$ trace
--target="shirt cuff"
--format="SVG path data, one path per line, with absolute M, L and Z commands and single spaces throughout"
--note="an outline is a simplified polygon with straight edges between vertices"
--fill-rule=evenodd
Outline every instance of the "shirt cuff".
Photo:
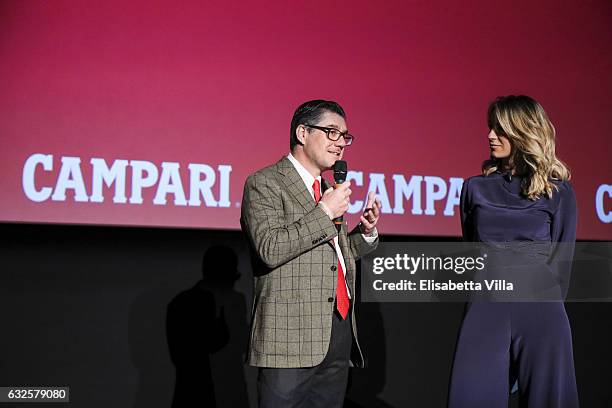
M 366 234 L 362 233 L 362 236 L 365 241 L 370 244 L 374 242 L 378 237 L 378 233 L 376 227 L 368 234 Z

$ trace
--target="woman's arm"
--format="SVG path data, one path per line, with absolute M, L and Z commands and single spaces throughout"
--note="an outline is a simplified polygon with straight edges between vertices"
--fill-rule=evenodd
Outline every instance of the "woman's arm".
M 567 296 L 575 246 L 577 218 L 577 209 L 575 195 L 572 187 L 570 183 L 566 181 L 559 184 L 558 198 L 557 208 L 552 217 L 551 230 L 552 249 L 549 263 L 553 272 L 557 275 L 561 288 L 563 299 Z
M 474 242 L 474 237 L 473 226 L 471 202 L 471 195 L 469 191 L 469 185 L 470 179 L 466 179 L 463 184 L 461 192 L 460 201 L 460 215 L 462 231 L 463 240 L 467 242 Z

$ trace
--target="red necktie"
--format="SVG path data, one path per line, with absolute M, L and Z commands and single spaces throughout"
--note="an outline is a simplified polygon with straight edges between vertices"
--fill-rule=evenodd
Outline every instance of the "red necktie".
M 349 307 L 349 301 L 347 289 L 345 281 L 344 273 L 339 257 L 338 259 L 337 272 L 336 305 L 338 311 L 342 318 L 346 319 L 348 313 Z M 315 202 L 317 203 L 321 200 L 320 184 L 319 179 L 314 180 L 313 187 Z M 335 244 L 334 247 L 335 250 Z

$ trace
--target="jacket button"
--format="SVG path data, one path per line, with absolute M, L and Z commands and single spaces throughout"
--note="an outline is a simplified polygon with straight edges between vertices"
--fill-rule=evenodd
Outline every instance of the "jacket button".
M 337 266 L 333 265 L 335 266 L 331 266 L 331 271 L 336 271 L 337 270 Z
M 329 297 L 328 300 L 328 302 L 333 302 L 334 300 L 334 298 L 333 297 Z

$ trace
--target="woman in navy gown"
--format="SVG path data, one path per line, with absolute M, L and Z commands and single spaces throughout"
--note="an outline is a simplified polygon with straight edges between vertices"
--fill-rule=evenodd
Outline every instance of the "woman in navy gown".
M 461 220 L 464 240 L 495 246 L 501 243 L 515 251 L 527 253 L 528 259 L 540 258 L 543 268 L 538 269 L 555 285 L 545 285 L 546 302 L 532 296 L 531 302 L 472 302 L 467 305 L 454 360 L 449 393 L 449 408 L 507 408 L 510 387 L 518 380 L 520 406 L 535 408 L 578 408 L 578 400 L 572 349 L 571 331 L 563 302 L 567 289 L 574 247 L 576 226 L 576 206 L 574 192 L 568 181 L 571 173 L 555 154 L 555 129 L 540 104 L 528 96 L 506 96 L 497 98 L 488 108 L 490 160 L 483 162 L 483 174 L 465 180 L 461 200 Z

